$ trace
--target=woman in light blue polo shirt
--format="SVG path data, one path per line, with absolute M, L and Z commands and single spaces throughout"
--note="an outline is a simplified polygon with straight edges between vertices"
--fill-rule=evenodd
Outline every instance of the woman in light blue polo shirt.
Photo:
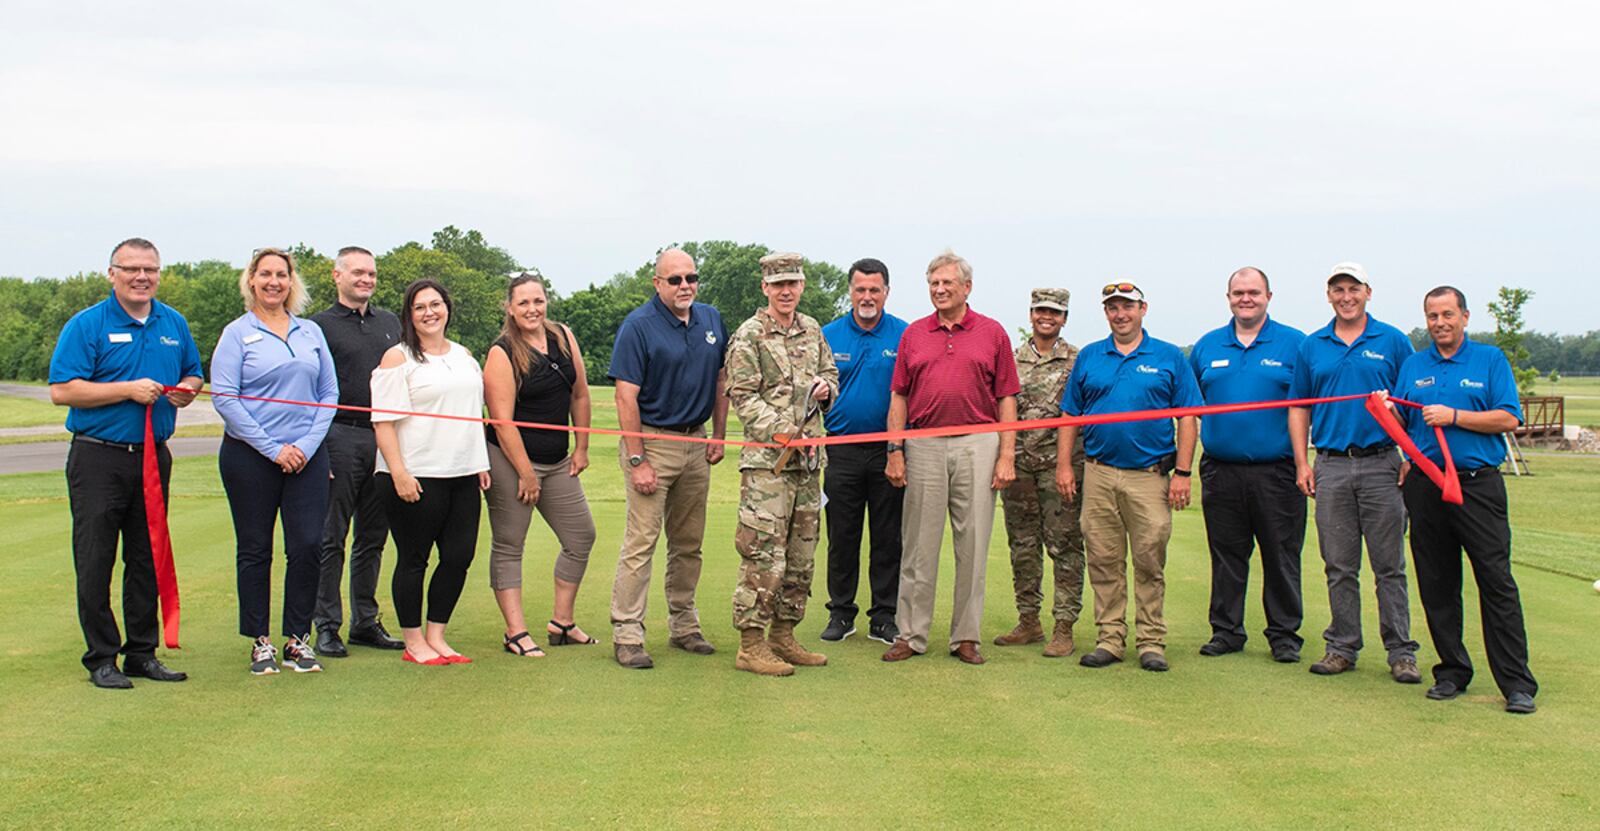
M 319 547 L 329 496 L 329 461 L 322 444 L 335 410 L 234 396 L 337 404 L 338 388 L 334 365 L 321 328 L 297 316 L 309 298 L 289 252 L 267 247 L 254 252 L 239 282 L 247 312 L 224 328 L 211 360 L 213 401 L 227 428 L 219 454 L 219 468 L 231 510 L 237 540 L 237 573 L 241 634 L 252 640 L 250 671 L 257 676 L 280 671 L 270 633 L 270 584 L 274 526 L 281 515 L 287 560 L 282 617 L 285 663 L 298 673 L 322 670 L 311 645 L 311 619 L 319 585 Z

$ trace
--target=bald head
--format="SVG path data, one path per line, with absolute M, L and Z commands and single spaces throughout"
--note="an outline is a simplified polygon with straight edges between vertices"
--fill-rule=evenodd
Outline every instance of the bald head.
M 688 321 L 698 286 L 698 276 L 694 259 L 681 249 L 669 248 L 659 254 L 656 261 L 653 285 L 662 303 L 682 320 Z
M 695 262 L 691 256 L 681 249 L 677 248 L 668 248 L 659 253 L 655 261 L 654 273 L 656 277 L 668 276 L 675 273 L 685 273 L 695 271 Z

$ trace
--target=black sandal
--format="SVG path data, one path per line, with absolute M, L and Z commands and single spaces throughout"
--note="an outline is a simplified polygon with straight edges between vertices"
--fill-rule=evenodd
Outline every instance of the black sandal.
M 577 626 L 576 622 L 564 626 L 553 619 L 548 622 L 561 631 L 557 632 L 547 632 L 551 646 L 574 645 L 586 645 L 599 643 L 596 639 L 589 637 L 585 640 L 580 640 L 570 634 Z
M 503 645 L 506 652 L 520 656 L 544 657 L 545 654 L 538 644 L 531 638 L 531 634 L 527 631 L 523 631 L 514 635 L 503 636 Z M 531 646 L 525 649 L 518 642 L 524 638 L 528 639 Z

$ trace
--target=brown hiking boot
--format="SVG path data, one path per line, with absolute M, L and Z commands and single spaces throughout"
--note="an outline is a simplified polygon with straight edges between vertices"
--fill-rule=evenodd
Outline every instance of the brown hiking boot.
M 1328 651 L 1322 659 L 1308 667 L 1311 673 L 1321 675 L 1335 675 L 1354 669 L 1354 662 L 1340 655 Z
M 772 625 L 767 645 L 776 657 L 795 666 L 825 666 L 828 660 L 824 655 L 809 651 L 794 638 L 794 623 L 787 621 L 775 621 Z
M 761 629 L 753 628 L 741 631 L 741 646 L 736 656 L 735 665 L 736 669 L 769 676 L 788 676 L 794 674 L 794 667 L 774 654 L 768 646 Z
M 1046 657 L 1055 658 L 1070 656 L 1074 651 L 1075 647 L 1071 622 L 1058 620 L 1055 624 L 1052 640 L 1044 647 L 1042 654 Z
M 1391 664 L 1391 673 L 1394 680 L 1399 683 L 1410 684 L 1420 684 L 1421 676 L 1415 658 L 1411 657 L 1403 657 Z
M 1020 616 L 1018 624 L 1013 630 L 994 639 L 994 644 L 998 646 L 1010 646 L 1025 645 L 1042 642 L 1045 638 L 1038 614 L 1025 614 Z

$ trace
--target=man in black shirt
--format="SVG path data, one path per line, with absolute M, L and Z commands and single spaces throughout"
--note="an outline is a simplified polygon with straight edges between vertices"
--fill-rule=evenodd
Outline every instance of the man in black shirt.
M 403 649 L 404 643 L 383 630 L 375 597 L 388 525 L 374 475 L 376 444 L 369 413 L 339 410 L 324 443 L 329 452 L 332 480 L 321 553 L 321 579 L 314 619 L 318 632 L 315 651 L 327 657 L 344 657 L 348 652 L 340 637 L 343 606 L 340 590 L 345 557 L 345 540 L 354 520 L 354 539 L 350 550 L 351 594 L 350 643 L 386 649 Z M 373 254 L 362 247 L 341 248 L 334 262 L 333 275 L 339 298 L 332 306 L 312 317 L 325 334 L 339 380 L 339 405 L 371 407 L 370 376 L 386 351 L 400 340 L 400 321 L 393 313 L 368 305 L 376 285 L 377 271 Z

